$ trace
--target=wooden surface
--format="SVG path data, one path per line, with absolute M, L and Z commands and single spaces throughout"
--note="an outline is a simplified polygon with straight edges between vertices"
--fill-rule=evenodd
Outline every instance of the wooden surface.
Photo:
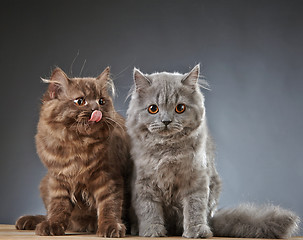
M 48 237 L 50 236 L 39 236 L 35 235 L 34 231 L 22 230 L 16 230 L 14 226 L 12 225 L 0 225 L 0 239 L 6 239 L 4 240 L 12 239 L 10 240 L 17 239 L 40 239 L 69 240 L 76 240 L 83 239 L 81 240 L 98 239 L 107 239 L 105 238 L 100 238 L 95 235 L 91 234 L 82 233 L 77 233 L 67 232 L 66 235 L 62 236 Z M 165 239 L 174 240 L 186 240 L 186 238 L 178 237 L 156 238 L 149 238 L 139 237 L 127 236 L 126 239 L 147 240 L 167 240 Z M 238 238 L 217 238 L 215 237 L 210 239 L 227 240 L 231 240 L 236 239 Z M 293 237 L 295 238 L 290 238 L 293 240 L 303 240 L 303 237 Z

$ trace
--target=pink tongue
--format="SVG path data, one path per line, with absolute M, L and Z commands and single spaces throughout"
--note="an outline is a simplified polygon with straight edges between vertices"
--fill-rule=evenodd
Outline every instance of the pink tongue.
M 99 122 L 101 120 L 102 116 L 102 115 L 101 111 L 95 110 L 96 111 L 92 111 L 94 112 L 92 113 L 90 118 L 89 121 L 95 122 Z

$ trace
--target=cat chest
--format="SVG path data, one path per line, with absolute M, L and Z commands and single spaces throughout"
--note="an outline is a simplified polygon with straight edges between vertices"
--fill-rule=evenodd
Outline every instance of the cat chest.
M 159 193 L 161 197 L 165 203 L 170 204 L 173 202 L 178 201 L 185 193 L 189 188 L 192 182 L 193 172 L 186 166 L 172 162 L 168 163 L 165 164 L 155 172 L 155 183 Z
M 65 180 L 65 181 L 72 182 L 81 183 L 85 184 L 88 180 L 89 179 L 90 169 L 96 164 L 90 164 L 86 165 L 79 161 L 74 161 L 76 162 L 71 162 L 63 167 L 54 168 L 48 170 L 51 172 L 56 176 Z M 93 166 L 88 166 L 91 165 Z
M 104 160 L 106 156 L 106 152 L 95 152 L 85 151 L 81 151 L 81 149 L 76 150 L 78 151 L 73 151 L 73 154 L 67 154 L 65 158 L 64 158 L 59 155 L 51 159 L 53 161 L 48 161 L 48 170 L 54 174 L 60 177 L 71 179 L 71 181 L 77 182 L 86 183 L 92 173 L 96 169 L 98 169 L 101 164 L 100 161 Z M 72 151 L 66 147 L 66 152 L 69 153 Z
M 90 144 L 86 144 L 82 141 L 74 141 L 67 143 L 63 143 L 59 141 L 46 141 L 48 142 L 39 141 L 37 144 L 37 150 L 41 160 L 46 166 L 50 171 L 69 177 L 81 174 L 91 167 L 95 162 L 103 158 L 106 153 L 104 144 L 98 142 Z
M 175 175 L 170 173 L 165 176 L 159 176 L 156 183 L 156 188 L 160 197 L 166 205 L 169 205 L 180 197 L 180 194 L 182 190 L 182 187 L 180 183 L 176 181 L 176 177 Z

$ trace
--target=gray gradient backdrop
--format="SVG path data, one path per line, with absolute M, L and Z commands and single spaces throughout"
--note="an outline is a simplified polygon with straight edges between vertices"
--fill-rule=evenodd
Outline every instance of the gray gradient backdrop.
M 54 1 L 1 1 L 0 20 L 1 29 L 0 46 L 1 72 L 0 205 L 0 223 L 12 224 L 20 215 L 45 213 L 38 189 L 39 182 L 46 171 L 36 154 L 34 140 L 41 96 L 46 88 L 39 77 L 49 77 L 54 66 L 59 66 L 72 76 L 78 76 L 85 61 L 82 76 L 97 76 L 106 66 L 110 64 L 118 93 L 114 104 L 124 116 L 129 102 L 124 100 L 132 83 L 132 68 L 135 66 L 148 73 L 165 70 L 185 72 L 198 63 L 202 63 L 202 71 L 211 85 L 211 91 L 205 91 L 208 122 L 217 144 L 217 166 L 223 181 L 223 189 L 219 207 L 234 206 L 242 202 L 273 203 L 295 211 L 303 218 L 302 193 L 303 175 L 303 105 L 303 2 L 291 0 L 277 1 L 214 0 L 210 1 L 185 0 L 181 1 L 143 1 Z M 78 52 L 80 55 L 70 67 Z

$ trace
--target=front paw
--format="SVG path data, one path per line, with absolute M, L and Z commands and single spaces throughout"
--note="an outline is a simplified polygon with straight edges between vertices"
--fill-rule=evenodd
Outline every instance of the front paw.
M 61 222 L 61 224 L 56 222 L 44 221 L 37 225 L 35 233 L 38 235 L 45 236 L 51 236 L 64 235 L 65 233 L 65 228 Z
M 35 216 L 23 216 L 21 217 L 17 220 L 15 225 L 16 229 L 21 230 L 34 230 L 38 224 L 44 220 L 45 220 L 45 216 L 39 215 Z
M 149 224 L 149 225 L 142 229 L 142 225 L 141 227 L 140 225 L 139 236 L 144 237 L 165 237 L 167 233 L 166 229 L 165 228 L 162 224 Z
M 126 228 L 124 224 L 120 223 L 104 223 L 100 225 L 97 231 L 97 236 L 107 238 L 116 238 L 125 237 Z
M 185 231 L 184 231 L 182 236 L 188 238 L 209 238 L 213 236 L 212 232 L 208 226 L 204 224 L 200 224 L 198 225 L 188 227 Z

